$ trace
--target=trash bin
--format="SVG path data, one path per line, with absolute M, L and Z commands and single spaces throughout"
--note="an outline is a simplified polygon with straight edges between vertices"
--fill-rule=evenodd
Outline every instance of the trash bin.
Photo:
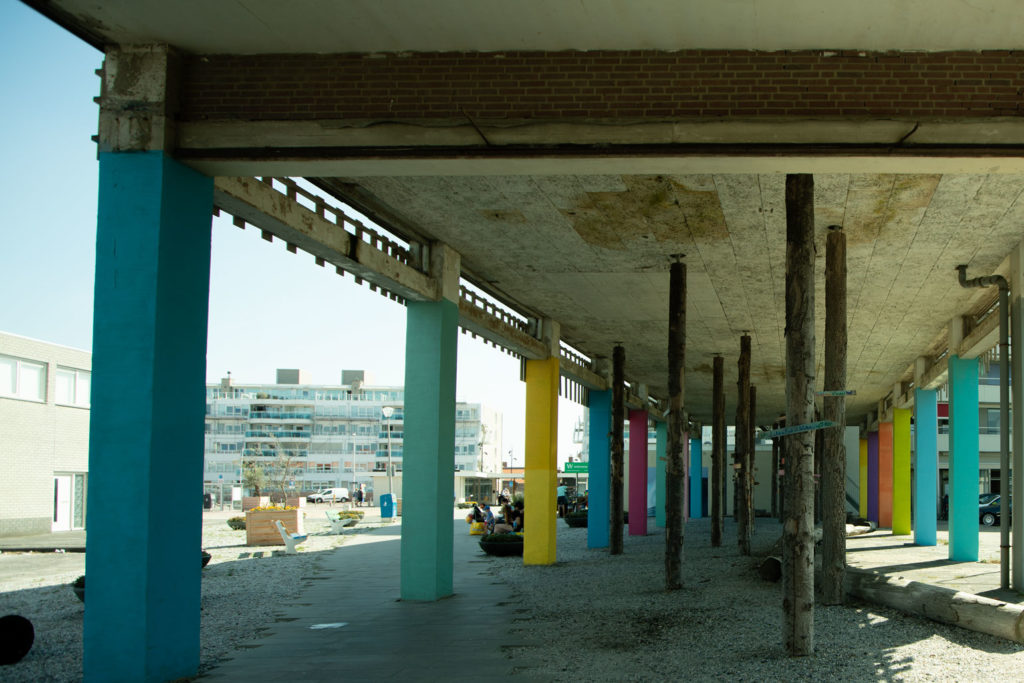
M 395 509 L 393 495 L 389 493 L 380 495 L 380 501 L 381 519 L 393 519 L 395 516 Z
M 213 505 L 213 497 L 211 493 L 204 493 L 204 504 L 203 502 L 204 509 L 208 510 L 212 509 Z

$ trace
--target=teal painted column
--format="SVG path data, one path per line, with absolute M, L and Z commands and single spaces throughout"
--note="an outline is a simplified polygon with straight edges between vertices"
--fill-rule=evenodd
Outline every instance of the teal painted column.
M 702 518 L 702 481 L 703 477 L 702 458 L 702 442 L 700 438 L 691 438 L 689 451 L 690 455 L 690 494 L 689 498 L 690 504 L 690 518 Z M 697 431 L 699 436 L 700 431 L 699 428 Z
M 655 499 L 656 505 L 655 524 L 659 527 L 666 527 L 666 468 L 667 446 L 667 422 L 658 420 L 655 424 L 656 430 L 656 466 Z
M 83 677 L 90 681 L 161 681 L 194 676 L 199 664 L 201 509 L 198 502 L 203 470 L 205 402 L 205 377 L 213 181 L 159 152 L 101 153 L 100 159 L 94 303 L 89 472 L 87 567 L 89 598 L 84 611 Z
M 403 510 L 401 544 L 401 596 L 403 600 L 432 601 L 451 595 L 453 591 L 453 553 L 452 488 L 454 480 L 454 458 L 458 307 L 453 301 L 443 299 L 437 302 L 407 302 L 407 321 L 405 375 L 403 486 Z
M 978 507 L 979 485 L 979 400 L 978 381 L 979 375 L 977 359 L 962 359 L 954 355 L 949 357 L 949 517 L 949 560 L 978 562 L 979 552 L 979 524 Z
M 608 390 L 603 391 L 590 390 L 589 395 L 588 415 L 589 419 L 588 512 L 588 523 L 587 542 L 589 548 L 607 548 L 610 542 L 610 447 L 612 391 Z
M 914 530 L 915 544 L 925 546 L 935 546 L 937 542 L 937 498 L 938 464 L 937 438 L 938 428 L 937 405 L 937 392 L 933 390 L 915 389 L 915 450 Z

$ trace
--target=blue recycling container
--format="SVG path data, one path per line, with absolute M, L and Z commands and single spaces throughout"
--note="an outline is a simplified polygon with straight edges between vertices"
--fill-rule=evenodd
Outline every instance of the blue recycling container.
M 380 501 L 381 519 L 391 519 L 395 517 L 395 505 L 393 495 L 389 493 L 380 495 Z

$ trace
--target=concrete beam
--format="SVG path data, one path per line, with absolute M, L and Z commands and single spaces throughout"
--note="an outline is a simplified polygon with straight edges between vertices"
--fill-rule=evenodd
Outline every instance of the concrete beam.
M 358 240 L 340 226 L 255 178 L 233 177 L 220 177 L 215 179 L 214 200 L 216 206 L 345 271 L 410 300 L 435 301 L 441 297 L 437 280 L 402 262 L 363 240 Z

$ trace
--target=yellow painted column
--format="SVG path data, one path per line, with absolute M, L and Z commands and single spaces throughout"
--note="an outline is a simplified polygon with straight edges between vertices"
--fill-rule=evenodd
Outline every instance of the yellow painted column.
M 893 478 L 892 531 L 894 535 L 908 535 L 912 533 L 911 512 L 911 409 L 893 409 Z
M 557 424 L 559 377 L 559 358 L 555 356 L 544 360 L 526 360 L 525 456 L 525 527 L 523 560 L 525 565 L 548 565 L 556 563 L 556 496 L 557 474 Z
M 867 439 L 859 439 L 859 516 L 864 519 L 868 518 L 868 443 Z

